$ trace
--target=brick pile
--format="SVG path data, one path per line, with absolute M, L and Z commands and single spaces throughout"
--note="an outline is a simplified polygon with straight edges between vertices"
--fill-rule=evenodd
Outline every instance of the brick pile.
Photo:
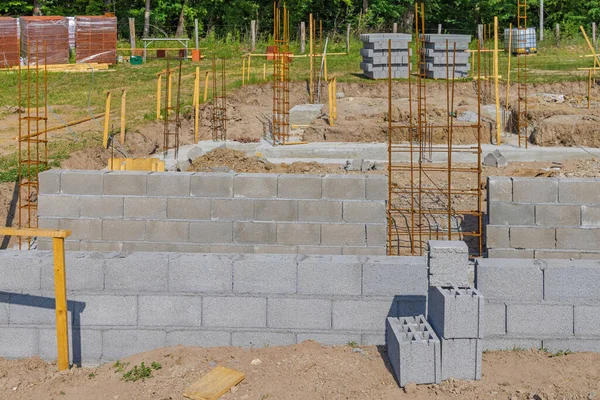
M 26 58 L 30 64 L 36 63 L 36 52 L 39 52 L 40 63 L 44 63 L 44 52 L 46 53 L 46 64 L 65 64 L 69 62 L 69 45 L 68 22 L 65 17 L 55 16 L 29 16 L 20 18 L 21 24 L 21 55 Z
M 116 64 L 117 23 L 116 17 L 102 16 L 77 16 L 75 22 L 76 62 L 90 62 Z
M 11 67 L 19 64 L 19 44 L 17 18 L 8 17 L 0 17 L 0 67 Z

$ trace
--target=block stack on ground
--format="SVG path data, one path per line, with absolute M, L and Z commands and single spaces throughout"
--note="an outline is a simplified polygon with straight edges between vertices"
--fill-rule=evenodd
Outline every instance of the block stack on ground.
M 433 34 L 426 34 L 424 38 L 425 40 L 425 71 L 421 71 L 429 78 L 437 79 L 466 78 L 470 70 L 469 55 L 466 51 L 471 40 L 471 35 Z
M 408 78 L 409 64 L 409 44 L 413 37 L 409 34 L 372 33 L 374 34 L 363 34 L 359 37 L 363 43 L 361 54 L 363 61 L 360 66 L 365 76 L 372 79 L 386 79 L 389 75 L 389 42 L 391 39 L 391 76 L 393 79 L 402 78 Z

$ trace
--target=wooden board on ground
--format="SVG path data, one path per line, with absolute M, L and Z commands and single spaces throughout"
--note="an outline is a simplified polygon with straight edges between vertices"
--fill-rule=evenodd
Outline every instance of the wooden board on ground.
M 184 391 L 183 396 L 193 400 L 214 400 L 218 399 L 232 387 L 238 384 L 245 378 L 245 374 L 241 372 L 220 366 L 217 366 L 212 370 L 190 386 Z

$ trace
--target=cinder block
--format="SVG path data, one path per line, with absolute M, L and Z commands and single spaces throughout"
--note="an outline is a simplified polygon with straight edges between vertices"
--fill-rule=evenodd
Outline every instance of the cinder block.
M 191 180 L 192 173 L 182 172 L 154 172 L 149 174 L 147 180 L 147 194 L 151 196 L 190 196 Z
M 386 339 L 388 355 L 398 381 L 402 388 L 409 383 L 424 384 L 437 383 L 441 382 L 441 366 L 440 341 L 423 316 L 418 317 L 396 318 L 386 318 Z
M 366 199 L 375 201 L 380 200 L 388 200 L 388 180 L 387 176 L 383 175 L 368 175 L 366 181 Z
M 296 221 L 298 218 L 298 202 L 294 200 L 255 200 L 255 212 L 254 219 L 257 221 Z
M 233 262 L 231 257 L 225 255 L 207 254 L 178 254 L 174 255 L 169 255 L 168 262 L 168 292 L 181 293 L 230 292 L 232 289 L 232 268 Z
M 392 297 L 388 300 L 333 300 L 333 317 L 332 322 L 334 330 L 363 331 L 371 332 L 384 330 L 385 322 L 386 317 L 395 317 L 397 313 L 396 302 Z
M 167 198 L 147 197 L 124 197 L 124 218 L 142 218 L 165 219 L 167 215 Z
M 477 290 L 470 287 L 429 287 L 428 312 L 428 321 L 441 339 L 460 339 L 483 338 L 483 297 Z
M 575 305 L 574 310 L 574 334 L 577 336 L 600 336 L 600 305 Z
M 237 174 L 234 178 L 234 197 L 251 198 L 273 198 L 277 197 L 278 175 L 274 174 L 263 173 L 263 174 L 258 173 L 256 174 Z
M 226 244 L 218 244 L 216 245 L 210 245 L 210 253 L 229 253 L 250 254 L 254 254 L 254 245 Z
M 73 314 L 74 325 L 83 327 L 96 326 L 136 326 L 138 321 L 138 315 L 137 296 L 127 295 L 111 295 L 100 294 L 96 295 L 78 295 L 70 296 L 69 300 L 76 302 L 75 311 Z
M 362 200 L 366 199 L 365 193 L 366 191 L 366 179 L 360 175 L 325 175 L 322 182 L 323 192 L 323 198 L 330 199 L 357 200 Z
M 145 292 L 167 291 L 168 276 L 167 271 L 167 257 L 163 254 L 158 253 L 152 254 L 135 253 L 122 258 L 106 259 L 105 280 L 105 290 L 120 290 L 128 293 Z
M 152 253 L 161 252 L 188 253 L 208 253 L 210 248 L 208 244 L 180 243 L 166 243 L 144 242 L 123 242 L 121 251 L 126 253 L 147 252 L 154 252 Z
M 179 345 L 186 346 L 195 346 L 207 348 L 212 347 L 227 346 L 231 346 L 231 336 L 230 332 L 218 331 L 181 330 L 167 332 L 166 339 L 166 346 L 175 346 Z
M 534 258 L 543 260 L 550 259 L 570 259 L 568 260 L 577 259 L 581 259 L 581 254 L 580 252 L 564 250 L 540 250 L 534 249 Z
M 119 252 L 123 251 L 123 247 L 121 242 L 95 241 L 80 241 L 80 251 L 85 252 Z
M 485 309 L 483 321 L 483 331 L 486 337 L 494 335 L 506 335 L 506 305 L 502 303 L 492 303 L 485 301 Z
M 543 346 L 548 352 L 552 353 L 556 353 L 560 351 L 583 352 L 589 352 L 600 353 L 600 339 L 596 338 L 584 339 L 572 338 L 567 339 L 555 339 L 543 340 Z
M 480 339 L 473 339 L 465 338 L 463 339 L 440 339 L 441 345 L 441 375 L 443 381 L 451 378 L 463 380 L 480 380 L 482 375 L 481 373 L 482 357 L 482 344 Z
M 276 227 L 277 223 L 257 222 L 234 222 L 233 227 L 233 236 L 234 242 L 239 243 L 268 244 L 273 244 L 277 243 Z
M 464 286 L 468 285 L 469 275 L 468 247 L 464 241 L 453 241 L 429 240 L 428 262 L 429 272 L 429 286 L 445 286 L 449 285 Z
M 88 218 L 122 218 L 124 213 L 124 197 L 92 196 L 82 196 L 80 199 L 81 217 Z
M 66 253 L 67 283 L 67 291 L 102 291 L 104 288 L 104 259 L 94 257 L 88 254 Z M 44 258 L 41 276 L 41 286 L 42 290 L 54 291 L 54 277 L 53 258 Z
M 526 203 L 556 203 L 558 200 L 558 179 L 550 178 L 525 178 L 513 177 L 513 202 Z
M 255 255 L 256 254 L 297 254 L 297 246 L 293 245 L 253 245 Z
M 233 197 L 233 186 L 234 174 L 230 173 L 194 173 L 191 177 L 191 195 L 198 197 L 220 197 L 222 198 Z
M 278 197 L 290 199 L 320 199 L 322 196 L 322 179 L 321 175 L 295 174 L 281 174 L 278 178 Z
M 542 346 L 542 339 L 528 339 L 508 337 L 496 338 L 498 337 L 487 337 L 482 340 L 482 345 L 483 351 L 496 351 L 511 350 L 520 349 L 524 350 L 535 349 L 540 349 Z
M 102 352 L 102 331 L 89 329 L 82 330 L 77 328 L 73 330 L 69 326 L 68 333 L 69 344 L 75 349 L 69 352 L 69 356 L 70 362 L 79 365 L 96 365 L 100 363 Z M 39 357 L 50 362 L 56 361 L 58 355 L 56 340 L 56 329 L 39 329 Z
M 105 361 L 113 361 L 127 357 L 136 354 L 164 347 L 166 343 L 166 332 L 163 330 L 139 330 L 141 329 L 129 330 L 112 329 L 103 331 L 102 340 L 103 345 L 102 358 Z
M 317 299 L 272 298 L 269 297 L 267 307 L 267 326 L 270 328 L 293 329 L 331 329 L 331 300 Z
M 358 246 L 364 246 L 366 243 L 366 228 L 364 224 L 323 224 L 321 227 L 321 244 L 325 245 Z
M 509 226 L 505 225 L 504 226 L 494 225 L 486 225 L 486 244 L 487 248 L 509 248 Z
M 534 259 L 534 249 L 488 249 L 488 258 L 502 258 L 523 259 Z
M 61 170 L 53 169 L 45 171 L 38 173 L 39 187 L 39 194 L 56 194 L 60 193 L 60 184 Z
M 236 330 L 232 335 L 232 346 L 251 348 L 261 348 L 277 346 L 288 346 L 296 343 L 296 334 L 292 333 L 280 332 L 252 331 L 242 331 Z
M 44 229 L 51 229 L 55 230 L 59 229 L 59 226 L 60 218 L 48 217 L 46 217 L 38 215 L 38 224 L 39 228 Z M 38 238 L 38 243 L 44 240 L 48 241 L 51 245 L 52 239 L 50 238 L 40 238 L 42 237 Z
M 201 326 L 202 302 L 202 298 L 197 296 L 162 296 L 139 296 L 138 303 L 139 310 L 138 325 L 145 326 L 165 326 L 172 327 Z
M 309 256 L 298 263 L 298 293 L 310 295 L 361 295 L 361 286 L 362 267 L 358 260 L 352 260 L 352 257 L 338 256 Z
M 38 198 L 38 215 L 52 217 L 80 217 L 80 201 L 78 196 L 50 195 L 40 195 Z
M 498 299 L 507 300 L 511 299 L 528 300 L 543 300 L 543 274 L 540 261 L 535 260 L 515 259 L 506 260 L 502 259 L 480 258 L 476 260 L 476 286 L 479 292 L 488 299 Z
M 343 221 L 351 223 L 358 223 L 362 222 L 367 223 L 379 223 L 384 224 L 386 221 L 386 210 L 384 202 L 367 201 L 363 202 L 357 201 L 343 201 Z
M 382 256 L 380 257 L 369 257 L 368 261 L 363 264 L 362 281 L 362 294 L 370 296 L 394 296 L 400 294 L 408 296 L 411 295 L 427 296 L 428 279 L 427 274 L 427 263 L 425 257 L 392 257 Z
M 211 219 L 219 221 L 251 221 L 254 217 L 254 213 L 255 201 L 243 199 L 211 199 Z
M 256 294 L 260 293 L 279 294 L 287 294 L 296 293 L 297 279 L 297 267 L 296 256 L 260 255 L 249 255 L 233 262 L 233 291 L 237 293 L 243 293 Z
M 150 241 L 161 242 L 187 242 L 190 236 L 189 233 L 190 230 L 188 221 L 146 221 L 146 239 Z
M 140 220 L 104 220 L 102 223 L 102 237 L 104 240 L 125 241 L 129 241 L 144 240 L 146 237 L 146 221 Z
M 600 300 L 600 267 L 600 262 L 594 261 L 579 261 L 575 262 L 566 260 L 549 262 L 544 272 L 544 299 L 548 300 L 564 302 L 583 301 L 596 301 Z
M 138 171 L 112 171 L 104 174 L 103 185 L 103 195 L 122 195 L 141 196 L 146 195 L 147 180 L 148 172 Z
M 573 306 L 569 305 L 535 304 L 507 304 L 507 333 L 530 337 L 545 337 L 552 336 L 557 337 L 573 335 Z
M 93 171 L 85 171 L 63 170 L 60 177 L 61 193 L 66 194 L 98 195 L 102 195 L 103 179 L 106 171 L 95 170 Z
M 1 294 L 0 295 L 0 324 L 7 325 L 8 325 L 9 321 L 9 302 L 11 294 L 7 293 L 3 293 Z
M 600 228 L 564 228 L 558 227 L 556 230 L 556 249 L 568 249 L 591 250 L 597 250 L 600 243 Z
M 365 346 L 381 346 L 386 345 L 386 337 L 385 333 L 381 334 L 364 334 L 360 335 L 362 336 L 361 344 Z
M 581 213 L 580 211 L 582 207 L 578 205 L 550 205 L 536 204 L 535 209 L 535 219 L 537 225 L 546 226 L 578 226 L 582 224 Z
M 580 253 L 582 261 L 583 260 L 600 260 L 600 252 L 582 252 Z
M 39 339 L 38 330 L 36 327 L 26 328 L 5 327 L 0 330 L 0 355 L 5 358 L 11 359 L 20 358 L 26 358 L 36 356 L 39 354 L 38 345 Z
M 563 203 L 580 204 L 592 204 L 597 205 L 600 198 L 600 179 L 594 178 L 566 178 L 562 179 L 559 179 L 559 202 Z
M 488 211 L 489 223 L 492 225 L 535 225 L 535 204 L 519 204 L 500 202 L 492 202 L 488 204 Z
M 0 251 L 0 290 L 15 292 L 34 290 L 39 290 L 41 286 L 41 274 L 42 256 L 48 257 L 50 253 L 33 254 L 29 252 L 4 250 L 6 251 Z
M 325 333 L 297 333 L 297 343 L 301 343 L 305 341 L 310 340 L 315 341 L 323 345 L 330 346 L 337 346 L 346 345 L 353 342 L 360 344 L 361 342 L 361 335 L 353 333 L 331 333 L 333 334 Z
M 287 245 L 318 245 L 321 241 L 321 228 L 319 224 L 301 223 L 277 223 L 277 243 Z
M 266 327 L 266 298 L 252 297 L 203 297 L 203 326 L 212 327 L 257 328 Z
M 342 249 L 342 255 L 350 255 L 373 256 L 377 256 L 386 255 L 386 250 L 385 246 L 375 247 L 377 246 L 364 247 L 344 246 Z
M 387 223 L 381 224 L 366 224 L 367 232 L 367 246 L 381 246 L 385 250 L 387 243 Z
M 73 219 L 61 218 L 59 222 L 59 229 L 71 230 L 73 234 L 68 238 L 71 240 L 77 240 L 81 239 L 86 240 L 98 240 L 102 239 L 102 220 L 96 219 Z
M 11 294 L 9 302 L 9 323 L 13 325 L 18 324 L 52 325 L 56 321 L 55 302 L 54 297 L 48 297 L 30 294 Z M 68 313 L 68 320 L 71 321 L 71 313 Z
M 555 236 L 556 236 L 554 228 L 542 227 L 533 227 L 511 226 L 510 229 L 510 247 L 514 248 L 529 249 L 533 248 L 534 249 L 540 248 L 549 249 L 555 248 L 556 241 Z
M 342 222 L 342 202 L 338 201 L 299 201 L 298 218 L 299 221 L 312 222 Z
M 396 304 L 396 317 L 411 317 L 417 315 L 425 315 L 427 312 L 427 296 L 421 295 L 402 295 L 393 297 Z
M 304 254 L 309 255 L 307 254 L 318 255 L 342 255 L 342 247 L 324 246 L 308 246 L 298 245 L 298 254 Z
M 170 219 L 199 220 L 211 220 L 211 200 L 202 198 L 189 198 L 183 197 L 181 198 L 167 198 L 167 218 Z
M 510 177 L 487 177 L 487 199 L 488 205 L 493 202 L 513 202 L 513 186 L 512 181 Z
M 582 214 L 581 223 L 583 226 L 590 227 L 600 227 L 600 206 L 582 206 L 581 209 Z
M 231 243 L 233 239 L 233 222 L 217 222 L 207 221 L 205 222 L 190 222 L 189 231 L 190 229 L 189 238 L 190 242 L 201 243 Z

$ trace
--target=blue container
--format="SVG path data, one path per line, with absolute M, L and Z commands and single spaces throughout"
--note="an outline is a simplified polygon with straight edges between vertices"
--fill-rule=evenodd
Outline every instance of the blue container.
M 511 50 L 513 54 L 531 54 L 537 52 L 536 28 L 528 28 L 524 29 L 512 28 L 512 37 Z M 504 31 L 504 50 L 508 52 L 510 31 L 507 27 Z

